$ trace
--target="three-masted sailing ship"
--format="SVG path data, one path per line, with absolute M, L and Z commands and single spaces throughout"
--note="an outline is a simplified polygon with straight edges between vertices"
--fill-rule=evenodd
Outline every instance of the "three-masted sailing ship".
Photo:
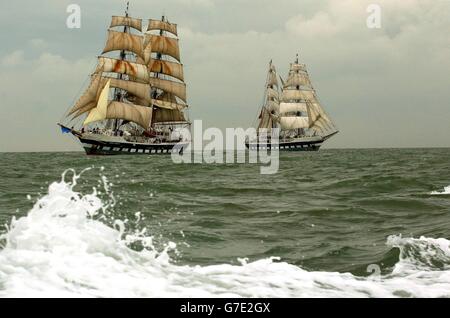
M 143 30 L 143 20 L 128 16 L 128 6 L 124 16 L 113 16 L 104 50 L 98 58 L 98 64 L 90 79 L 90 85 L 75 104 L 65 115 L 65 124 L 59 124 L 64 132 L 71 133 L 79 139 L 87 154 L 103 155 L 126 154 L 146 154 L 169 153 L 176 150 L 181 152 L 184 147 L 173 147 L 177 144 L 189 143 L 180 131 L 191 126 L 186 117 L 187 102 L 183 68 L 181 63 L 177 25 L 169 22 L 163 15 L 161 20 L 150 19 L 146 31 Z
M 257 130 L 258 134 L 255 140 L 250 140 L 246 142 L 246 147 L 252 150 L 263 149 L 275 149 L 287 151 L 318 151 L 324 141 L 338 133 L 338 131 L 331 119 L 325 112 L 318 99 L 312 84 L 305 64 L 299 63 L 298 54 L 296 61 L 290 64 L 290 68 L 288 76 L 286 80 L 280 78 L 282 86 L 279 85 L 277 73 L 275 66 L 270 62 L 265 89 L 264 104 L 259 113 Z M 276 141 L 271 139 L 271 129 L 279 129 L 279 137 Z M 265 134 L 259 134 L 263 130 Z

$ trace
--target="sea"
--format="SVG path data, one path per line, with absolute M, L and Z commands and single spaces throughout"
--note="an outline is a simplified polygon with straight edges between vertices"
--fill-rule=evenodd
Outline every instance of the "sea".
M 450 297 L 450 149 L 326 149 L 313 153 L 280 153 L 279 172 L 271 175 L 261 174 L 259 164 L 175 164 L 169 155 L 89 157 L 80 152 L 56 153 L 0 153 L 0 297 Z

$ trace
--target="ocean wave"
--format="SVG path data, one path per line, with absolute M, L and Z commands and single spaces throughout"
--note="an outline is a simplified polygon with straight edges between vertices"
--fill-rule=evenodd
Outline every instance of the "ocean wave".
M 442 191 L 434 191 L 429 194 L 434 195 L 450 195 L 450 186 L 444 187 L 444 190 Z
M 280 261 L 275 257 L 250 262 L 241 259 L 241 265 L 181 266 L 171 261 L 170 252 L 176 250 L 176 243 L 169 243 L 160 251 L 153 246 L 153 238 L 144 231 L 127 232 L 126 222 L 115 220 L 109 213 L 110 207 L 115 204 L 114 198 L 102 201 L 95 190 L 92 194 L 76 193 L 74 187 L 79 176 L 74 175 L 72 182 L 65 182 L 65 174 L 62 180 L 51 184 L 46 195 L 40 198 L 26 216 L 12 220 L 7 232 L 0 237 L 4 247 L 0 251 L 0 296 L 5 297 L 450 297 L 450 240 L 422 237 L 418 239 L 390 236 L 386 244 L 400 250 L 400 259 L 388 275 L 377 274 L 377 265 L 368 267 L 376 273 L 368 277 L 358 277 L 348 273 L 306 271 L 299 267 Z M 136 242 L 144 248 L 139 251 L 129 247 Z M 103 178 L 104 190 L 108 191 L 108 181 Z

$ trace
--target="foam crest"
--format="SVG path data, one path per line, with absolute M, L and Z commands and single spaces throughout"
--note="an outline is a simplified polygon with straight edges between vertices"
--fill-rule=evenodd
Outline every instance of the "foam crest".
M 82 194 L 73 190 L 80 176 L 71 171 L 72 178 L 71 182 L 65 182 L 68 172 L 63 175 L 63 180 L 51 184 L 46 195 L 39 199 L 26 216 L 13 220 L 8 230 L 1 238 L 5 242 L 0 254 L 0 296 L 7 297 L 185 297 L 450 297 L 449 241 L 445 239 L 420 238 L 414 239 L 392 236 L 387 243 L 391 247 L 400 249 L 400 259 L 390 275 L 364 278 L 347 273 L 311 272 L 271 257 L 251 262 L 244 258 L 240 260 L 240 265 L 223 264 L 208 266 L 183 266 L 172 263 L 169 256 L 176 248 L 176 243 L 169 243 L 162 252 L 154 249 L 152 237 L 144 230 L 128 233 L 125 222 L 116 219 L 105 223 L 110 208 L 115 204 L 113 198 L 104 203 L 94 190 L 91 194 Z M 143 248 L 139 252 L 128 247 L 137 241 Z M 102 183 L 109 185 L 106 179 Z
M 450 186 L 444 187 L 444 190 L 442 191 L 434 191 L 429 194 L 434 195 L 450 195 Z

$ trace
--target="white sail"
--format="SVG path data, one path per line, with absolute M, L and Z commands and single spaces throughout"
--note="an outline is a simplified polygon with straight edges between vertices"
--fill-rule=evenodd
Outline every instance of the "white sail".
M 107 115 L 108 100 L 110 87 L 110 80 L 109 80 L 101 92 L 98 100 L 97 103 L 96 107 L 91 110 L 84 122 L 83 125 L 87 125 L 87 124 L 105 119 Z
M 180 62 L 180 53 L 179 48 L 178 39 L 170 38 L 170 37 L 148 34 L 147 34 L 145 39 L 144 46 L 145 47 L 150 44 L 152 52 L 157 53 L 168 55 L 174 58 Z
M 151 19 L 150 18 L 147 31 L 157 30 L 161 30 L 169 32 L 177 36 L 177 25 L 175 24 L 164 21 L 163 21 Z
M 275 71 L 271 71 L 270 73 L 269 71 L 269 75 L 268 86 L 278 86 L 278 82 L 277 75 Z
M 141 32 L 142 32 L 142 19 L 133 18 L 131 17 L 117 16 L 113 16 L 112 19 L 110 27 L 125 26 L 131 27 Z
M 186 84 L 173 81 L 156 78 L 150 78 L 150 83 L 152 86 L 174 95 L 178 97 L 185 102 L 187 101 L 186 90 Z
M 308 112 L 309 122 L 310 128 L 320 135 L 324 136 L 336 132 L 337 130 L 333 123 L 329 117 L 325 112 L 319 103 L 309 103 Z
M 103 51 L 102 54 L 113 51 L 119 51 L 124 50 L 129 51 L 134 53 L 142 58 L 146 58 L 143 53 L 144 51 L 143 40 L 143 36 L 109 30 L 108 33 L 108 37 L 107 42 Z
M 279 103 L 276 101 L 268 100 L 265 106 L 267 110 L 268 110 L 270 114 L 274 115 L 278 115 L 279 113 Z
M 146 65 L 130 62 L 125 60 L 121 60 L 105 57 L 99 57 L 99 60 L 97 68 L 94 73 L 108 72 L 112 72 L 127 75 L 142 81 L 149 84 L 149 78 L 150 78 L 147 67 Z
M 114 101 L 113 101 L 108 104 L 106 119 L 123 119 L 137 124 L 146 130 L 148 128 L 151 122 L 152 116 L 152 108 L 143 106 L 136 105 Z
M 310 90 L 304 90 L 288 89 L 284 89 L 282 93 L 282 101 L 284 102 L 288 102 L 294 100 L 306 100 L 311 101 L 315 100 L 315 95 L 314 91 Z
M 290 66 L 290 71 L 293 71 L 298 72 L 296 71 L 306 72 L 306 66 L 305 64 L 295 63 L 291 63 Z
M 278 102 L 279 98 L 279 94 L 278 91 L 274 89 L 269 87 L 267 90 L 267 98 L 273 100 L 277 100 Z
M 312 86 L 309 78 L 307 74 L 302 74 L 293 72 L 289 74 L 288 78 L 284 84 L 284 88 L 293 87 L 305 86 L 311 88 L 312 88 Z
M 114 51 L 126 51 L 126 56 L 119 59 L 105 56 L 98 57 L 98 65 L 92 76 L 90 85 L 69 112 L 68 117 L 72 115 L 72 120 L 77 117 L 88 114 L 82 124 L 87 125 L 96 122 L 105 121 L 108 128 L 116 127 L 110 119 L 121 119 L 127 122 L 132 122 L 146 129 L 154 123 L 169 122 L 167 123 L 187 122 L 183 111 L 188 107 L 186 103 L 187 97 L 183 66 L 180 62 L 180 51 L 177 37 L 177 25 L 166 21 L 149 20 L 148 31 L 158 30 L 170 33 L 166 35 L 146 34 L 146 35 L 131 33 L 130 27 L 142 33 L 142 20 L 126 16 L 113 16 L 111 21 L 110 28 L 116 28 L 117 31 L 109 30 L 105 47 L 102 54 Z M 124 27 L 123 32 L 118 32 L 119 27 Z M 157 96 L 151 96 L 156 92 Z
M 93 76 L 91 80 L 90 84 L 87 89 L 68 113 L 69 116 L 73 114 L 78 114 L 80 110 L 85 110 L 81 114 L 95 107 L 97 100 L 102 88 L 106 85 L 106 81 L 99 76 Z M 93 104 L 90 108 L 85 106 L 89 104 Z M 74 116 L 77 117 L 77 115 Z
M 279 105 L 281 115 L 282 114 L 293 112 L 302 112 L 306 113 L 307 111 L 307 107 L 306 103 L 287 103 L 283 102 Z
M 151 99 L 150 92 L 151 88 L 149 84 L 123 80 L 112 78 L 108 78 L 110 81 L 110 86 L 113 87 L 125 90 L 126 91 L 133 95 L 138 97 L 144 101 L 146 106 L 150 105 Z
M 267 129 L 271 129 L 273 126 L 275 120 L 277 120 L 279 113 L 279 103 L 278 80 L 275 66 L 273 65 L 271 60 L 267 76 L 266 85 L 265 97 L 266 99 L 259 116 L 259 120 L 258 129 L 264 128 Z
M 150 72 L 159 73 L 171 76 L 178 79 L 182 81 L 184 81 L 184 76 L 183 67 L 181 64 L 173 62 L 162 60 L 153 59 L 149 65 L 149 70 Z
M 280 117 L 280 121 L 281 129 L 285 130 L 289 130 L 303 128 L 309 128 L 309 118 L 306 116 L 294 116 L 290 117 Z

